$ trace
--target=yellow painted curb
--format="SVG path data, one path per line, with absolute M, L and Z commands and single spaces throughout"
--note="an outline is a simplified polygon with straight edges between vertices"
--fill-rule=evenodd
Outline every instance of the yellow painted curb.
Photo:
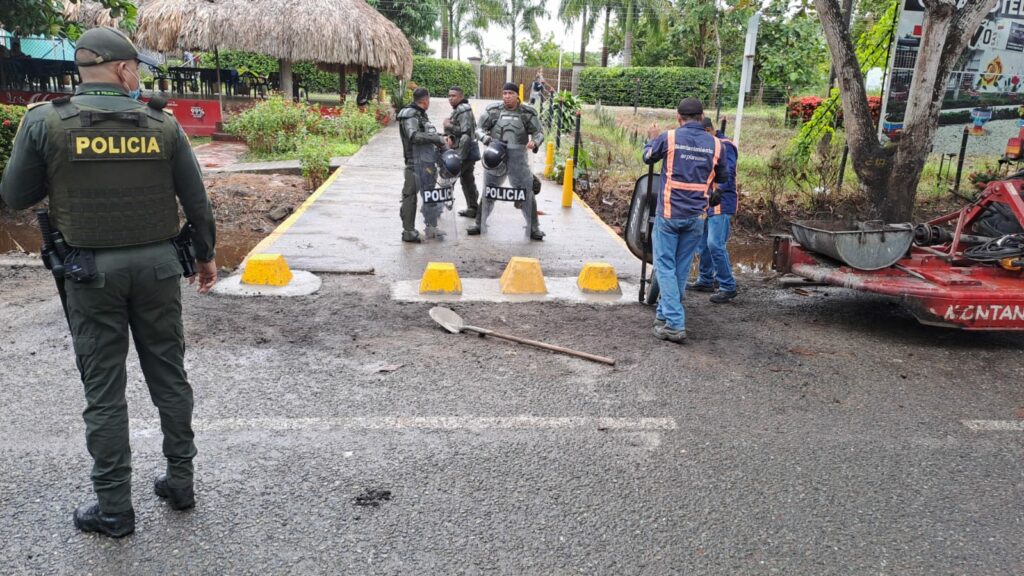
M 502 294 L 546 294 L 547 290 L 539 260 L 534 258 L 518 257 L 513 257 L 509 262 L 500 279 L 500 286 Z
M 250 258 L 270 248 L 295 223 L 310 206 L 318 200 L 318 199 L 342 173 L 342 168 L 340 167 L 312 194 L 285 220 L 279 225 L 250 251 L 243 262 L 244 267 Z
M 420 283 L 420 294 L 462 294 L 462 284 L 455 266 L 453 263 L 440 262 L 428 262 Z
M 580 289 L 585 293 L 614 293 L 621 294 L 621 291 L 615 270 L 613 266 L 607 263 L 601 262 L 590 262 L 585 264 L 578 277 L 577 284 Z
M 241 279 L 243 284 L 258 285 L 285 286 L 292 280 L 292 274 L 284 257 L 280 254 L 256 254 L 249 257 Z
M 600 218 L 586 202 L 574 192 L 573 196 L 575 203 L 582 206 L 589 215 L 607 232 L 611 235 L 620 246 L 632 255 L 627 243 L 625 241 L 619 234 Z

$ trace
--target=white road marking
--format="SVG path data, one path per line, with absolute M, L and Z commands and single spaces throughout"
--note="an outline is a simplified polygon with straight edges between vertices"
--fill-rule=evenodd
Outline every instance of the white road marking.
M 197 432 L 270 431 L 298 431 L 343 429 L 376 430 L 559 430 L 584 429 L 618 431 L 656 431 L 673 430 L 678 427 L 674 418 L 558 417 L 519 416 L 505 417 L 432 417 L 385 416 L 379 417 L 323 418 L 229 418 L 209 420 L 193 420 L 193 429 Z M 132 420 L 133 434 L 140 437 L 160 434 L 159 420 Z
M 1024 420 L 963 420 L 962 424 L 968 428 L 975 431 L 1024 431 Z

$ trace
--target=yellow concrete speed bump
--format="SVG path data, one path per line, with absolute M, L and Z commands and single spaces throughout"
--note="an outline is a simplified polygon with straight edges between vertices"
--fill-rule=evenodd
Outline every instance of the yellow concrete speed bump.
M 502 294 L 546 294 L 547 290 L 539 260 L 534 258 L 518 257 L 513 257 L 508 264 L 500 279 L 500 286 Z
M 256 285 L 287 286 L 292 279 L 292 274 L 284 257 L 280 254 L 255 254 L 247 258 L 246 265 L 242 275 L 241 282 L 245 284 Z
M 455 266 L 453 263 L 440 262 L 428 262 L 420 283 L 420 294 L 462 294 L 462 284 Z
M 614 293 L 621 294 L 621 291 L 615 270 L 613 266 L 607 263 L 599 262 L 590 262 L 585 264 L 578 277 L 577 284 L 580 289 L 586 293 Z

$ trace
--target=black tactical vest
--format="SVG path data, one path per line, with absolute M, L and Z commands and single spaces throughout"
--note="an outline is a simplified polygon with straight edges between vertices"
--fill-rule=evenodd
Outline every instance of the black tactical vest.
M 46 119 L 47 133 L 46 154 L 49 188 L 48 194 L 51 222 L 62 232 L 69 246 L 87 248 L 106 248 L 139 245 L 170 239 L 179 232 L 178 209 L 172 173 L 171 159 L 177 140 L 177 124 L 164 113 L 140 103 L 137 108 L 114 112 L 64 100 L 53 104 Z

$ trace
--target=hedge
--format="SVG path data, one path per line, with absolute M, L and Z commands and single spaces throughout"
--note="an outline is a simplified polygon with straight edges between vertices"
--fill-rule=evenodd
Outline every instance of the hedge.
M 605 105 L 616 106 L 632 106 L 636 102 L 639 106 L 655 108 L 675 108 L 681 99 L 688 97 L 698 98 L 705 102 L 709 100 L 713 88 L 714 78 L 713 71 L 697 68 L 675 67 L 652 67 L 600 68 L 584 68 L 580 73 L 578 92 L 580 97 L 585 101 L 592 104 L 599 102 Z M 639 80 L 639 97 L 637 93 L 637 84 Z
M 451 86 L 457 85 L 463 88 L 467 96 L 476 96 L 477 79 L 473 68 L 470 64 L 454 60 L 437 59 L 424 56 L 415 56 L 412 74 L 412 80 L 417 86 L 427 88 L 433 97 L 445 97 Z

